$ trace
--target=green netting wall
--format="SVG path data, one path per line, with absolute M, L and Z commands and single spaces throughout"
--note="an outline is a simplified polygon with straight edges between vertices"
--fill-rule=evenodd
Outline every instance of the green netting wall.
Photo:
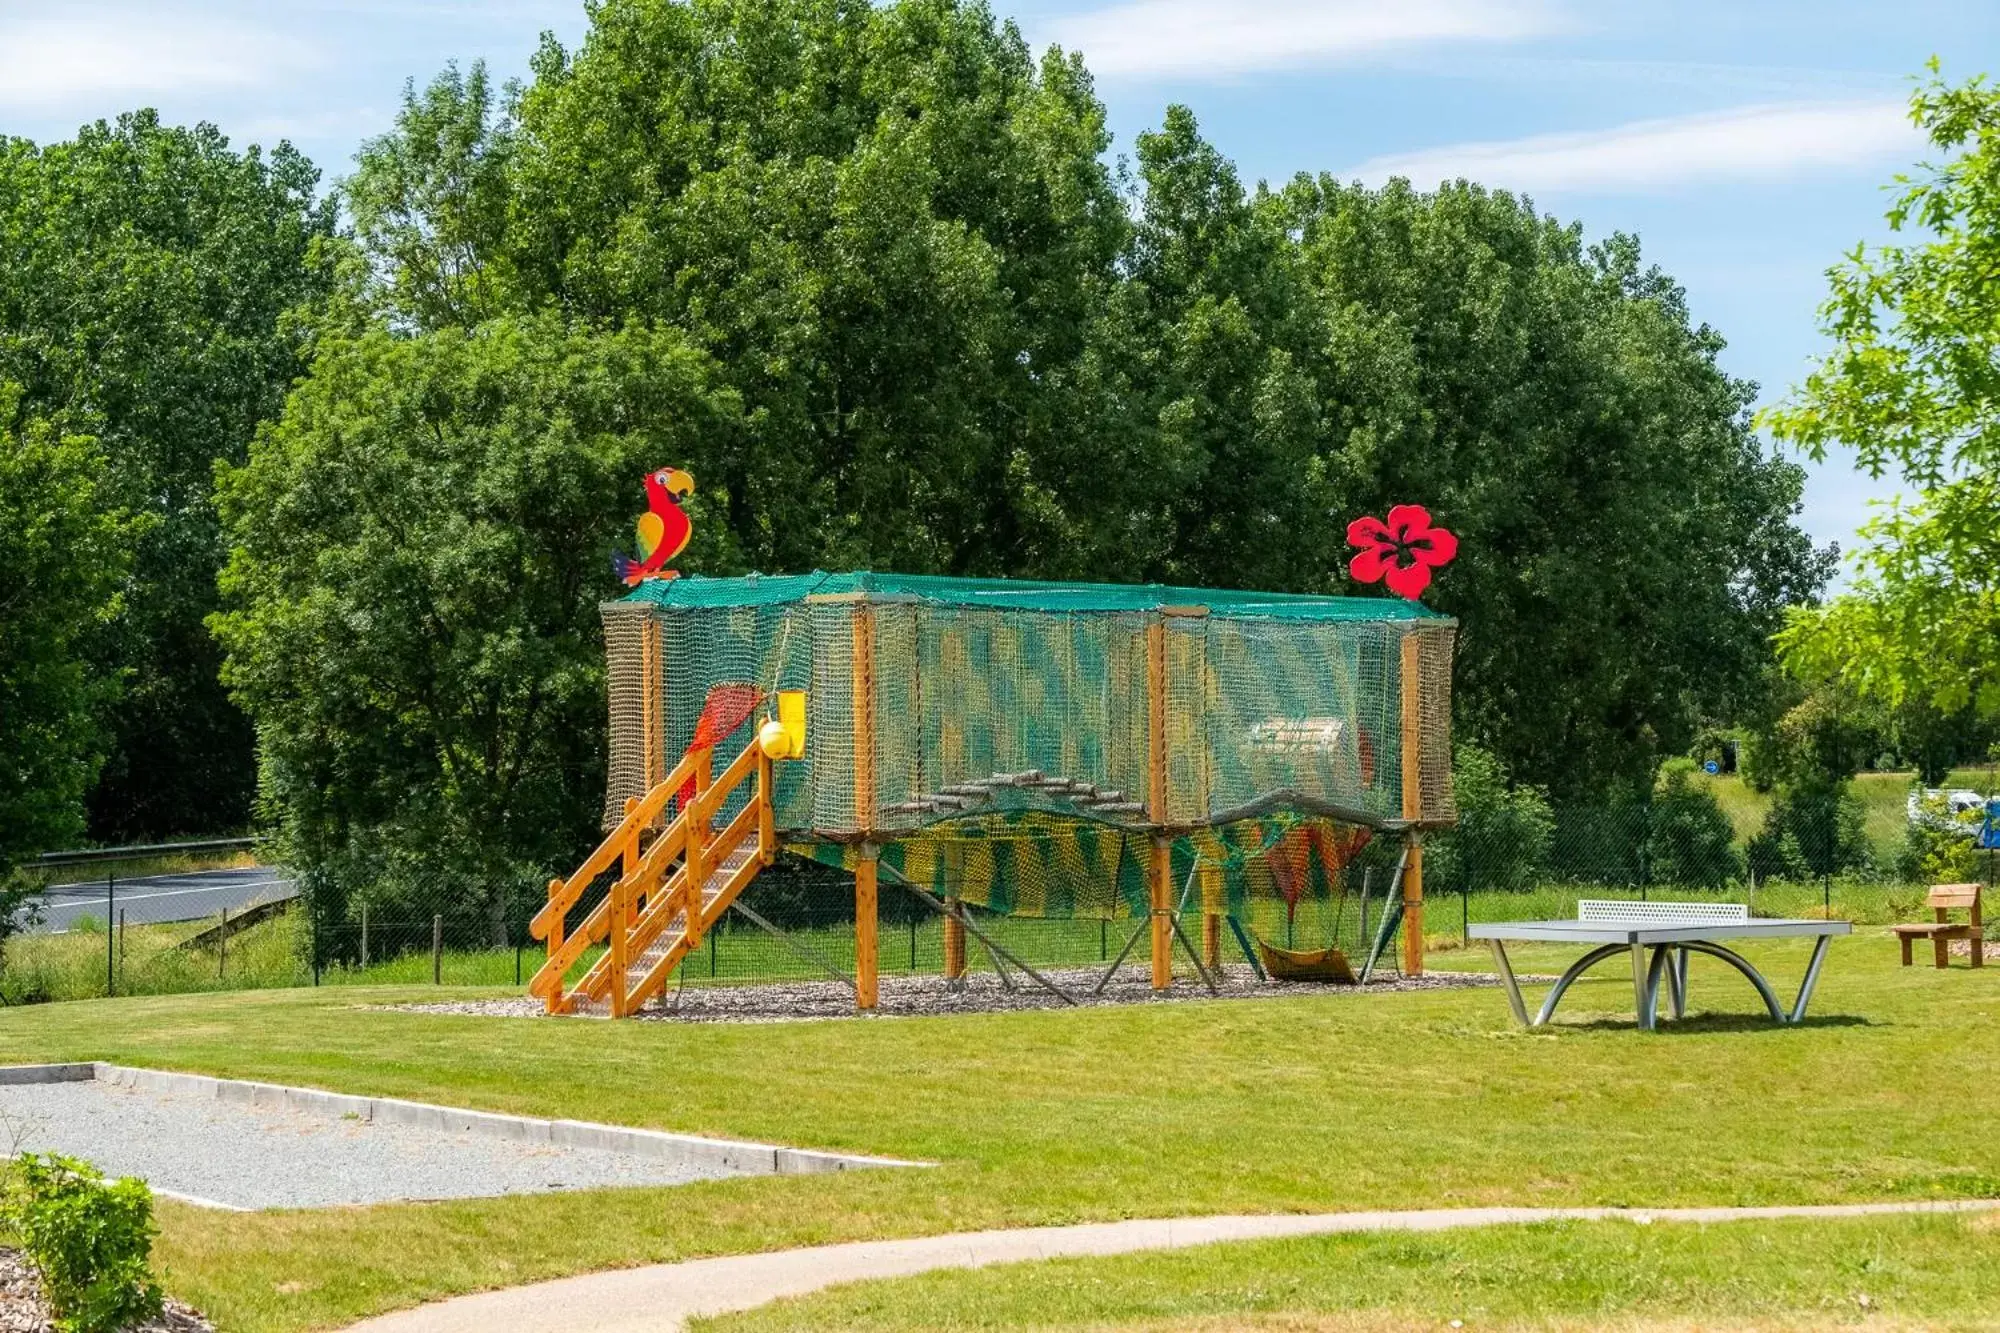
M 846 865 L 863 837 L 880 845 L 892 870 L 929 889 L 1025 916 L 1121 916 L 1145 909 L 1144 847 L 1158 832 L 1175 838 L 1178 876 L 1200 864 L 1222 868 L 1231 903 L 1325 895 L 1371 831 L 1403 827 L 1405 706 L 1412 703 L 1421 746 L 1417 823 L 1452 822 L 1449 723 L 1453 622 L 1409 603 L 1165 588 L 818 574 L 656 582 L 604 610 L 612 708 L 607 823 L 685 753 L 710 694 L 720 685 L 808 691 L 808 759 L 779 766 L 778 819 L 789 844 Z M 1152 800 L 1154 684 L 1163 688 L 1164 801 Z M 725 755 L 745 745 L 761 713 L 720 743 Z M 868 700 L 874 721 L 867 764 L 856 759 Z M 1406 697 L 1403 664 L 1419 668 Z

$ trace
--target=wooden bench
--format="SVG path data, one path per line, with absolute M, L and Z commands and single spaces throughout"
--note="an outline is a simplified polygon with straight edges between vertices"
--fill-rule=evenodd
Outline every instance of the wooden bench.
M 1983 928 L 1980 884 L 1932 885 L 1925 903 L 1934 913 L 1934 922 L 1893 925 L 1891 929 L 1901 942 L 1901 965 L 1910 967 L 1913 962 L 1913 944 L 1916 939 L 1929 938 L 1933 942 L 1936 968 L 1948 967 L 1950 941 L 1964 939 L 1970 941 L 1970 965 L 1975 968 L 1983 966 Z M 1968 921 L 1960 923 L 1950 922 L 1949 915 L 1954 909 L 1968 912 Z

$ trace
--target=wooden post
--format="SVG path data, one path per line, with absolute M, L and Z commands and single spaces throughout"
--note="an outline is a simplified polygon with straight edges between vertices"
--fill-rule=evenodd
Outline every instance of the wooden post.
M 857 1008 L 866 1011 L 873 1011 L 878 1005 L 878 862 L 879 850 L 872 844 L 864 844 L 855 868 L 855 972 Z
M 1402 818 L 1413 825 L 1423 817 L 1422 770 L 1422 646 L 1420 636 L 1414 632 L 1404 635 L 1401 646 Z M 1403 882 L 1404 923 L 1404 973 L 1410 976 L 1422 976 L 1424 961 L 1423 884 L 1423 845 L 1420 831 L 1413 826 L 1404 833 L 1408 856 Z
M 1157 829 L 1167 823 L 1166 700 L 1166 631 L 1164 615 L 1147 628 L 1148 734 L 1148 819 Z M 1165 990 L 1171 986 L 1171 842 L 1163 832 L 1154 834 L 1149 878 L 1151 922 L 1151 983 L 1154 990 Z
M 610 932 L 611 971 L 610 984 L 611 1015 L 615 1018 L 626 1018 L 632 895 L 629 881 L 639 868 L 640 858 L 636 832 L 623 849 L 618 878 L 611 887 Z M 625 803 L 624 815 L 629 820 L 640 803 L 637 799 L 628 797 Z
M 1221 966 L 1221 921 L 1226 910 L 1224 881 L 1221 866 L 1203 865 L 1199 872 L 1202 891 L 1203 917 L 1203 952 L 1205 965 L 1213 972 Z
M 433 920 L 432 959 L 433 965 L 433 985 L 441 985 L 442 939 L 442 914 L 436 914 Z
M 560 913 L 555 918 L 549 930 L 546 943 L 548 955 L 551 959 L 563 948 L 566 922 Z M 565 1005 L 562 978 L 557 978 L 547 994 L 545 1007 L 547 1013 L 553 1015 L 563 1013 Z M 563 879 L 553 879 L 549 880 L 548 891 L 551 900 L 556 899 L 565 887 Z M 366 919 L 364 906 L 364 964 L 365 960 L 365 937 Z
M 872 607 L 864 602 L 855 602 L 852 611 L 852 674 L 854 797 L 855 831 L 865 840 L 872 832 L 875 798 L 874 750 L 875 740 L 874 635 Z
M 958 913 L 962 910 L 958 898 L 954 895 L 947 895 L 945 901 L 947 912 L 943 922 L 944 973 L 947 980 L 961 980 L 966 971 L 966 946 L 964 925 Z
M 875 810 L 874 744 L 875 740 L 874 633 L 872 607 L 864 601 L 852 604 L 852 658 L 854 798 L 854 823 L 863 840 L 855 872 L 855 955 L 857 1008 L 871 1012 L 878 1004 L 878 848 L 871 840 Z
M 759 860 L 766 868 L 774 862 L 778 851 L 775 830 L 775 776 L 773 760 L 760 752 L 757 762 L 757 785 L 756 798 L 759 804 L 758 827 L 757 831 Z
M 709 853 L 712 831 L 709 820 L 701 813 L 705 798 L 713 783 L 713 750 L 709 749 L 696 755 L 694 777 L 695 793 L 689 808 L 684 857 L 684 881 L 682 901 L 684 935 L 690 949 L 700 944 L 700 915 L 705 903 L 707 883 L 711 872 Z
M 641 630 L 642 690 L 642 748 L 645 790 L 650 793 L 666 777 L 663 645 L 662 627 L 656 616 L 648 615 Z M 666 817 L 663 810 L 657 824 L 663 825 Z

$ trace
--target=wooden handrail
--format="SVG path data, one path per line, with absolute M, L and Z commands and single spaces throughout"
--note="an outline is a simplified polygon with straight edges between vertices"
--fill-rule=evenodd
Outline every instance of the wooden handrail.
M 536 973 L 529 983 L 530 994 L 546 998 L 551 985 L 559 985 L 562 977 L 590 947 L 609 934 L 611 900 L 608 894 L 588 916 L 577 931 L 571 933 Z
M 567 913 L 590 883 L 622 857 L 628 844 L 663 811 L 667 801 L 694 773 L 696 753 L 689 753 L 665 780 L 655 786 L 599 845 L 576 872 L 560 884 L 552 880 L 549 900 L 531 920 L 529 930 L 533 938 L 546 940 L 557 917 Z
M 761 750 L 754 738 L 750 744 L 691 804 L 694 817 L 699 820 L 709 820 L 734 791 L 755 769 Z
M 560 1008 L 563 977 L 589 947 L 623 924 L 623 936 L 595 963 L 574 990 L 595 1000 L 616 989 L 611 970 L 642 953 L 680 911 L 685 935 L 697 943 L 703 927 L 702 898 L 708 873 L 755 831 L 759 833 L 770 824 L 768 805 L 772 795 L 760 746 L 754 738 L 717 778 L 705 784 L 642 854 L 636 855 L 637 839 L 677 790 L 711 767 L 713 749 L 692 752 L 640 802 L 628 802 L 628 814 L 577 872 L 565 881 L 551 881 L 551 897 L 530 925 L 536 938 L 550 938 L 584 890 L 619 858 L 626 862 L 619 879 L 573 935 L 552 940 L 549 958 L 530 982 L 529 991 Z M 754 774 L 760 778 L 755 793 L 719 836 L 705 836 L 695 856 L 694 830 L 703 829 L 739 786 Z M 635 903 L 642 893 L 647 899 L 645 910 L 620 922 L 618 905 Z

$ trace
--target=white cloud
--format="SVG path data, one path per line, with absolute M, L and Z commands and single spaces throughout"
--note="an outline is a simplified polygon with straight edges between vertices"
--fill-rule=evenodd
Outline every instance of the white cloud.
M 1510 41 L 1551 31 L 1555 23 L 1544 0 L 1232 0 L 1128 0 L 1124 3 L 1056 20 L 1046 28 L 1048 38 L 1082 53 L 1094 73 L 1106 76 L 1230 76 L 1265 70 L 1331 64 L 1392 48 L 1449 41 Z
M 1907 104 L 1898 98 L 1857 101 L 1757 105 L 1679 118 L 1636 122 L 1608 130 L 1545 135 L 1508 141 L 1468 143 L 1372 159 L 1342 174 L 1374 185 L 1401 176 L 1423 188 L 1462 177 L 1491 187 L 1526 192 L 1585 191 L 1619 193 L 1660 191 L 1691 183 L 1734 178 L 1782 178 L 1914 158 L 1923 141 L 1907 118 Z
M 268 86 L 311 66 L 310 52 L 303 43 L 249 24 L 193 14 L 119 8 L 0 18 L 0 109 L 63 111 L 85 102 L 93 109 L 106 100 L 204 90 Z

